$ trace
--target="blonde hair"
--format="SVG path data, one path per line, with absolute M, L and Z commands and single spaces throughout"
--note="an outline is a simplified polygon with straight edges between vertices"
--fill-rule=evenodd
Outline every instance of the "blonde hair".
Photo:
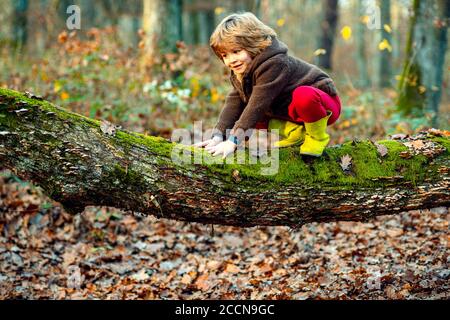
M 272 43 L 272 37 L 276 38 L 277 36 L 276 32 L 271 28 L 262 22 L 251 12 L 244 12 L 242 13 L 235 13 L 228 16 L 221 21 L 212 34 L 210 38 L 210 46 L 216 55 L 222 60 L 221 52 L 222 53 L 232 48 L 238 48 L 247 50 L 252 58 L 261 52 Z

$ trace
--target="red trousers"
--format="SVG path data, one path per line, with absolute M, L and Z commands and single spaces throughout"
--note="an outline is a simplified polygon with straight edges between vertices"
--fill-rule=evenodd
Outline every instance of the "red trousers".
M 340 99 L 337 95 L 333 97 L 319 89 L 309 86 L 299 86 L 292 92 L 292 100 L 288 108 L 289 119 L 283 119 L 286 120 L 297 123 L 311 122 L 315 122 L 327 116 L 327 111 L 331 111 L 332 115 L 328 120 L 328 125 L 332 124 L 339 118 L 341 110 L 341 103 Z M 256 123 L 256 129 L 268 129 L 268 123 L 269 119 Z

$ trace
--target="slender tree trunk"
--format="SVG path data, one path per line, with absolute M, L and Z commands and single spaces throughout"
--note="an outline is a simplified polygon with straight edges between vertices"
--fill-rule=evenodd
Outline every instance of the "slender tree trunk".
M 250 11 L 254 13 L 259 19 L 261 15 L 261 1 L 263 0 L 253 0 L 252 7 L 251 5 Z
M 28 11 L 28 0 L 13 0 L 13 19 L 12 23 L 13 27 L 12 29 L 13 41 L 13 46 L 18 49 L 22 48 L 26 45 L 28 37 L 27 27 L 28 23 L 27 15 Z
M 162 21 L 163 25 L 162 31 L 164 36 L 162 44 L 163 52 L 175 52 L 177 49 L 176 42 L 182 40 L 182 11 L 183 5 L 182 0 L 170 0 L 166 1 L 165 8 L 165 20 Z
M 440 100 L 443 88 L 442 83 L 444 66 L 445 54 L 447 46 L 447 26 L 445 20 L 449 18 L 450 2 L 446 0 L 414 0 L 413 5 L 413 14 L 410 21 L 410 28 L 407 42 L 406 53 L 406 57 L 398 89 L 399 93 L 399 97 L 397 103 L 399 110 L 406 114 L 412 114 L 419 115 L 430 114 L 433 120 L 432 124 L 436 123 L 439 113 L 439 108 Z
M 383 88 L 387 87 L 391 87 L 392 83 L 392 52 L 388 48 L 380 52 L 379 69 L 379 87 Z M 381 41 L 386 41 L 392 48 L 392 38 L 391 33 L 387 30 L 385 26 L 391 27 L 391 0 L 380 0 L 381 8 L 380 7 L 381 15 L 381 24 L 382 28 L 381 31 Z
M 430 50 L 430 58 L 436 62 L 428 67 L 430 68 L 425 68 L 424 82 L 429 84 L 428 88 L 432 88 L 426 93 L 426 110 L 431 111 L 434 116 L 432 122 L 433 126 L 436 126 L 439 115 L 439 109 L 443 88 L 443 72 L 448 69 L 445 64 L 445 58 L 447 50 L 447 35 L 450 22 L 450 2 L 445 0 L 441 0 L 434 4 L 437 11 L 438 18 L 433 21 L 432 33 L 434 35 L 432 39 L 433 45 L 429 46 L 434 48 Z M 427 74 L 426 69 L 431 72 Z
M 318 159 L 302 159 L 295 148 L 280 149 L 278 174 L 268 176 L 260 173 L 261 165 L 223 163 L 209 164 L 205 161 L 196 162 L 178 162 L 181 151 L 191 160 L 191 154 L 212 160 L 212 156 L 202 150 L 169 142 L 164 139 L 120 130 L 114 131 L 113 125 L 68 112 L 47 102 L 10 90 L 0 89 L 0 167 L 12 170 L 14 174 L 41 187 L 53 199 L 60 202 L 70 213 L 80 213 L 89 205 L 108 206 L 172 219 L 239 226 L 274 225 L 300 226 L 306 223 L 342 220 L 368 220 L 378 215 L 399 213 L 405 210 L 420 209 L 450 205 L 449 147 L 450 142 L 443 132 L 432 131 L 398 141 L 380 141 L 381 153 L 371 141 L 356 141 L 326 149 L 327 155 Z M 345 155 L 353 157 L 351 163 L 342 159 Z
M 81 30 L 86 31 L 92 28 L 98 28 L 114 24 L 114 18 L 108 14 L 104 14 L 100 16 L 99 12 L 102 5 L 102 1 L 82 0 L 75 1 L 71 0 L 73 1 L 69 1 L 69 5 L 74 4 L 79 4 L 81 11 Z M 67 17 L 67 13 L 64 15 Z
M 214 15 L 214 11 L 210 10 L 200 10 L 195 13 L 197 21 L 196 21 L 198 25 L 197 24 L 198 39 L 197 44 L 208 45 L 209 43 L 210 36 L 214 30 L 215 24 Z
M 322 48 L 326 50 L 326 53 L 318 57 L 318 65 L 323 68 L 330 70 L 332 70 L 332 57 L 334 41 L 338 19 L 339 14 L 338 11 L 338 0 L 323 0 L 323 4 L 325 12 L 323 20 L 321 24 L 321 29 L 322 33 L 319 44 L 319 48 Z
M 185 43 L 190 45 L 195 43 L 193 16 L 192 10 L 192 6 L 193 0 L 183 0 L 182 21 L 183 25 L 182 30 L 182 36 L 183 40 Z
M 138 39 L 137 32 L 138 32 L 140 19 L 134 15 L 125 14 L 118 17 L 118 37 L 122 45 L 126 47 L 136 47 L 138 43 Z
M 367 61 L 365 41 L 365 34 L 366 26 L 362 19 L 364 14 L 364 9 L 362 1 L 356 0 L 356 4 L 357 8 L 358 16 L 359 17 L 356 28 L 356 46 L 357 44 L 356 58 L 359 74 L 359 80 L 356 85 L 361 88 L 366 88 L 371 85 L 368 73 L 367 65 Z
M 144 65 L 152 65 L 156 56 L 157 55 L 163 53 L 176 52 L 176 42 L 182 39 L 182 0 L 143 0 L 143 19 L 142 17 L 143 29 L 145 32 L 145 47 L 143 61 Z

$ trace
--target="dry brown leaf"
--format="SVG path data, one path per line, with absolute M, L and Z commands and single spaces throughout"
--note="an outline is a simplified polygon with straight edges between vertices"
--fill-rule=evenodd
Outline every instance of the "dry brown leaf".
M 146 280 L 151 277 L 147 274 L 145 269 L 143 267 L 140 271 L 132 275 L 132 278 L 137 281 L 142 281 Z
M 191 284 L 192 280 L 191 276 L 187 274 L 185 274 L 182 278 L 180 282 L 186 285 L 187 285 Z
M 379 153 L 381 157 L 383 157 L 387 155 L 388 151 L 387 147 L 381 144 L 375 143 L 376 149 L 377 147 L 377 152 Z
M 398 299 L 398 295 L 397 294 L 394 286 L 390 285 L 388 285 L 384 291 L 385 291 L 386 296 L 390 299 Z
M 232 177 L 235 182 L 240 182 L 242 179 L 238 170 L 236 169 L 235 168 L 232 172 Z
M 100 126 L 101 131 L 106 134 L 114 136 L 116 131 L 116 129 L 115 125 L 105 120 L 102 120 Z
M 207 268 L 214 271 L 215 270 L 216 270 L 220 267 L 222 263 L 218 261 L 214 260 L 212 260 L 207 262 Z
M 386 230 L 386 234 L 390 237 L 395 237 L 399 236 L 403 234 L 403 229 L 399 228 L 394 228 L 396 229 L 390 229 Z
M 272 266 L 266 263 L 264 263 L 259 269 L 261 273 L 265 273 L 273 270 Z
M 205 291 L 209 289 L 209 285 L 207 281 L 208 279 L 208 275 L 209 274 L 205 273 L 201 275 L 196 279 L 195 284 L 197 288 L 203 291 Z
M 424 140 L 413 140 L 415 141 L 404 142 L 403 144 L 408 147 L 411 148 L 416 149 L 420 149 L 424 147 L 425 145 L 423 141 Z
M 66 268 L 77 260 L 78 255 L 77 252 L 73 251 L 66 251 L 63 255 L 63 266 Z
M 235 273 L 239 273 L 241 271 L 238 267 L 231 263 L 229 263 L 226 265 L 225 272 Z
M 410 152 L 406 151 L 403 151 L 399 153 L 399 155 L 401 158 L 408 159 L 412 157 L 412 154 Z
M 449 137 L 450 135 L 450 131 L 446 130 L 443 130 L 432 128 L 428 130 L 428 133 L 432 134 L 432 135 L 444 137 Z
M 341 161 L 340 165 L 343 171 L 345 171 L 349 170 L 351 165 L 352 157 L 351 157 L 347 154 L 341 157 Z
M 395 134 L 390 136 L 392 140 L 402 140 L 407 138 L 409 136 L 406 134 Z

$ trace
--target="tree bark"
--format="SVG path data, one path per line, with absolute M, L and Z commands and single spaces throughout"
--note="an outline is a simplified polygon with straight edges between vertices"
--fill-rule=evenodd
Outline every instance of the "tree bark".
M 391 87 L 392 79 L 391 80 L 392 72 L 392 62 L 391 64 L 392 56 L 392 52 L 386 49 L 380 52 L 379 61 L 379 87 L 384 88 Z M 380 2 L 381 10 L 381 23 L 382 27 L 381 32 L 381 41 L 386 40 L 392 46 L 392 38 L 391 33 L 386 30 L 385 25 L 391 27 L 391 0 L 381 0 Z
M 26 45 L 28 37 L 27 27 L 28 21 L 27 12 L 28 14 L 28 0 L 13 1 L 13 7 L 14 9 L 12 23 L 13 45 L 17 48 L 21 48 Z
M 325 49 L 326 53 L 318 57 L 318 62 L 319 66 L 328 70 L 332 70 L 332 58 L 334 42 L 335 34 L 339 16 L 338 5 L 338 0 L 322 0 L 325 8 L 324 18 L 321 24 L 321 32 L 322 32 L 320 40 L 319 47 Z
M 356 0 L 356 9 L 358 13 L 358 19 L 356 27 L 356 43 L 357 49 L 355 53 L 356 57 L 357 67 L 358 65 L 359 78 L 356 84 L 360 88 L 367 88 L 372 85 L 369 76 L 367 64 L 367 60 L 365 40 L 365 32 L 366 26 L 364 22 L 363 24 L 362 18 L 365 13 L 364 9 L 363 2 L 359 0 Z
M 342 220 L 367 220 L 379 215 L 398 213 L 405 210 L 430 208 L 450 205 L 449 170 L 449 133 L 436 130 L 401 140 L 380 140 L 378 146 L 370 141 L 351 141 L 342 145 L 329 147 L 322 158 L 304 159 L 299 156 L 297 148 L 281 149 L 278 174 L 271 176 L 262 176 L 257 165 L 219 163 L 214 165 L 189 163 L 180 164 L 174 160 L 174 152 L 180 145 L 163 139 L 112 128 L 104 123 L 67 111 L 30 94 L 25 95 L 14 91 L 0 88 L 0 168 L 12 170 L 16 176 L 40 186 L 49 197 L 61 203 L 69 213 L 81 213 L 87 205 L 107 206 L 178 220 L 247 227 L 261 225 L 283 225 L 298 227 L 306 223 Z M 206 158 L 211 156 L 199 148 L 185 147 L 180 150 L 200 152 Z M 352 156 L 351 166 L 341 159 L 346 155 Z M 385 146 L 385 152 L 376 150 Z
M 142 62 L 144 66 L 149 66 L 153 65 L 156 55 L 161 54 L 175 52 L 177 51 L 176 42 L 182 39 L 182 22 L 181 18 L 182 12 L 182 0 L 172 0 L 168 1 L 158 0 L 144 0 L 143 5 L 142 26 L 145 33 L 145 48 Z
M 443 74 L 445 63 L 445 56 L 447 45 L 447 22 L 450 15 L 450 3 L 446 0 L 414 0 L 413 4 L 408 37 L 406 47 L 406 57 L 398 88 L 399 93 L 397 104 L 400 111 L 407 115 L 413 114 L 417 116 L 422 116 L 427 113 L 431 116 L 433 125 L 436 125 L 439 114 L 439 107 L 443 86 Z

